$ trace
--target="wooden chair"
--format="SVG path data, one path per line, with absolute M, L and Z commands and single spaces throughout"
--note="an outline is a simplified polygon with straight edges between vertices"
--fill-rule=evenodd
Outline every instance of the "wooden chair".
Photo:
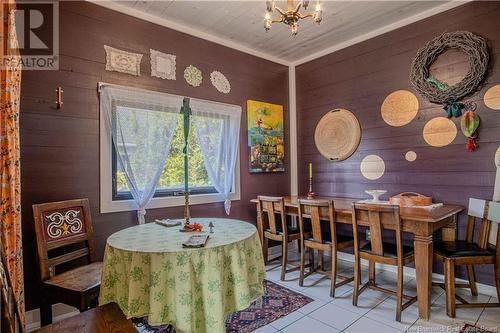
M 77 199 L 65 201 L 33 205 L 35 228 L 37 241 L 38 259 L 42 284 L 41 311 L 41 320 L 42 326 L 52 323 L 52 303 L 61 302 L 76 307 L 82 312 L 97 305 L 102 269 L 102 262 L 97 262 L 95 256 L 92 225 L 88 199 Z M 56 275 L 56 266 L 71 263 L 80 265 L 80 266 Z M 78 259 L 86 262 L 83 266 L 78 262 L 73 262 Z M 69 248 L 69 252 L 64 252 Z
M 109 303 L 90 310 L 36 330 L 35 333 L 66 333 L 70 332 L 81 333 L 137 333 L 137 330 L 131 320 L 127 319 L 116 303 Z
M 300 241 L 300 234 L 298 229 L 293 229 L 287 225 L 286 219 L 284 198 L 282 197 L 258 196 L 258 209 L 261 219 L 263 232 L 262 239 L 263 254 L 266 265 L 268 262 L 268 240 L 280 241 L 282 245 L 281 267 L 281 280 L 284 281 L 286 273 L 299 269 L 299 267 L 295 267 L 287 270 L 288 258 L 288 242 L 295 240 Z M 280 220 L 276 222 L 276 214 L 280 214 Z
M 447 315 L 451 317 L 456 317 L 456 308 L 499 307 L 500 303 L 469 303 L 462 297 L 455 293 L 456 288 L 470 288 L 472 296 L 477 296 L 478 294 L 474 269 L 474 265 L 485 264 L 493 264 L 495 272 L 497 295 L 500 300 L 500 235 L 498 227 L 492 223 L 500 224 L 500 203 L 496 202 L 491 202 L 471 198 L 469 201 L 468 220 L 466 235 L 466 240 L 434 242 L 434 249 L 435 258 L 443 262 L 445 279 L 445 283 L 437 283 L 433 285 L 438 285 L 445 289 L 446 293 L 446 301 Z M 458 265 L 466 265 L 469 283 L 462 284 L 455 282 L 455 267 Z M 476 242 L 474 242 L 474 231 L 476 223 L 476 219 L 480 219 L 479 234 Z M 460 303 L 456 305 L 455 300 L 456 298 Z
M 346 248 L 353 247 L 353 237 L 337 235 L 335 218 L 334 203 L 329 200 L 314 200 L 300 199 L 298 211 L 299 221 L 299 227 L 301 238 L 301 250 L 300 273 L 299 285 L 303 287 L 304 278 L 314 272 L 329 274 L 331 278 L 331 283 L 330 296 L 334 297 L 336 288 L 353 281 L 353 277 L 349 278 L 343 277 L 343 281 L 336 283 L 337 275 L 337 251 Z M 325 272 L 323 257 L 323 252 L 331 252 L 331 273 Z M 309 272 L 305 275 L 305 254 L 307 248 L 310 252 L 311 263 Z M 314 250 L 318 250 L 321 258 L 321 270 L 317 270 L 314 264 Z M 320 209 L 328 209 L 329 221 L 324 221 L 320 220 Z M 304 218 L 310 218 L 312 233 L 306 233 L 305 229 Z M 322 224 L 327 224 L 329 228 L 329 235 L 323 235 L 322 230 Z
M 353 305 L 357 306 L 358 298 L 361 293 L 368 288 L 395 295 L 397 299 L 396 317 L 396 321 L 401 322 L 401 312 L 417 300 L 418 298 L 404 295 L 403 290 L 404 265 L 414 261 L 413 247 L 403 245 L 402 240 L 402 221 L 400 217 L 400 206 L 353 203 L 352 210 L 352 216 L 354 240 L 355 261 L 354 278 Z M 376 263 L 397 266 L 397 289 L 396 291 L 380 287 L 376 285 L 375 276 L 375 267 Z M 371 237 L 370 241 L 361 247 L 358 235 L 358 225 L 368 225 Z M 360 262 L 362 258 L 369 262 L 369 281 L 359 288 L 361 279 L 361 271 Z M 388 243 L 383 241 L 382 236 L 383 231 L 389 229 L 395 230 L 396 244 Z M 409 300 L 403 304 L 403 298 Z
M 0 258 L 1 256 L 0 265 L 0 332 L 5 333 L 25 333 L 25 328 L 20 319 L 20 312 L 14 299 L 14 294 L 12 288 L 12 284 L 7 269 L 7 261 L 3 251 L 1 243 L 0 244 Z

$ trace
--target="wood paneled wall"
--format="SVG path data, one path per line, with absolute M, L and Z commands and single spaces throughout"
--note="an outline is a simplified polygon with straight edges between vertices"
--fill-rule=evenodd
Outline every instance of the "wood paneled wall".
M 124 85 L 240 105 L 243 109 L 240 140 L 241 182 L 241 200 L 232 204 L 231 217 L 251 221 L 255 220 L 255 207 L 248 202 L 259 193 L 278 195 L 290 192 L 289 172 L 274 174 L 248 174 L 246 122 L 246 99 L 254 99 L 285 105 L 286 141 L 288 138 L 288 68 L 235 50 L 200 39 L 85 2 L 64 1 L 60 3 L 60 71 L 24 71 L 22 81 L 21 118 L 22 200 L 26 291 L 28 310 L 38 306 L 37 278 L 38 274 L 35 258 L 35 242 L 31 204 L 86 197 L 90 199 L 93 221 L 98 252 L 102 254 L 107 237 L 114 232 L 136 224 L 136 212 L 99 214 L 99 114 L 97 85 L 99 81 Z M 105 71 L 105 54 L 103 45 L 144 54 L 141 65 L 141 77 L 136 77 L 121 73 Z M 177 55 L 177 80 L 173 81 L 150 77 L 149 48 Z M 227 76 L 231 83 L 232 91 L 227 95 L 219 93 L 210 83 L 209 74 L 213 70 L 219 70 Z M 197 88 L 190 87 L 183 78 L 183 69 L 191 63 L 203 71 L 203 84 Z M 192 206 L 192 216 L 225 216 L 222 203 Z M 147 222 L 161 217 L 182 217 L 183 207 L 149 210 L 146 216 Z M 61 110 L 55 110 L 55 89 L 58 85 L 64 89 L 64 104 Z M 287 156 L 286 165 L 287 171 L 289 164 Z
M 433 196 L 435 201 L 467 205 L 469 197 L 492 199 L 495 176 L 494 154 L 500 143 L 500 112 L 488 109 L 482 99 L 486 89 L 500 82 L 500 19 L 500 2 L 473 2 L 341 50 L 297 67 L 296 71 L 297 89 L 299 183 L 300 193 L 307 193 L 307 162 L 314 163 L 314 190 L 317 194 L 361 198 L 366 198 L 365 189 L 385 189 L 391 195 L 406 191 L 414 191 Z M 465 150 L 466 139 L 459 130 L 457 137 L 450 146 L 439 148 L 428 146 L 422 136 L 423 127 L 428 120 L 438 116 L 446 116 L 441 106 L 429 103 L 419 96 L 420 108 L 416 118 L 409 124 L 399 128 L 386 125 L 380 114 L 380 107 L 386 96 L 392 92 L 401 89 L 413 90 L 408 78 L 411 63 L 418 49 L 428 41 L 445 31 L 467 30 L 483 36 L 488 41 L 491 55 L 491 70 L 485 86 L 470 99 L 477 103 L 477 111 L 481 118 L 481 125 L 478 151 L 471 153 Z M 359 148 L 352 157 L 342 162 L 334 163 L 327 160 L 320 155 L 314 144 L 314 131 L 317 123 L 326 112 L 335 108 L 344 108 L 352 111 L 360 121 L 362 128 L 362 138 Z M 368 154 L 377 154 L 385 160 L 386 167 L 385 176 L 372 182 L 362 177 L 359 167 L 361 160 Z M 455 54 L 440 59 L 436 66 L 439 73 L 449 80 L 455 79 L 467 70 L 468 63 L 461 57 Z M 480 267 L 478 277 L 480 282 L 493 284 L 493 269 L 485 267 Z M 406 161 L 404 155 L 409 149 L 417 152 L 417 160 L 412 163 Z M 464 236 L 465 222 L 463 214 L 460 219 L 460 237 Z M 456 124 L 460 128 L 459 119 L 453 119 Z

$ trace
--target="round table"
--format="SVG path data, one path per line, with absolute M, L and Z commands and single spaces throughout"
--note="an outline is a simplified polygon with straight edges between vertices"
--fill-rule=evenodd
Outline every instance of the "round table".
M 108 238 L 104 258 L 104 263 L 100 293 L 100 304 L 115 302 L 120 306 L 127 318 L 148 316 L 148 320 L 151 325 L 173 324 L 178 332 L 224 332 L 227 314 L 247 308 L 253 301 L 263 295 L 263 281 L 265 274 L 265 269 L 259 237 L 255 226 L 249 223 L 232 219 L 210 218 L 193 218 L 192 223 L 201 223 L 208 234 L 210 221 L 214 224 L 214 230 L 204 248 L 183 248 L 182 244 L 194 233 L 182 233 L 179 226 L 169 228 L 153 223 L 144 224 L 128 228 L 115 233 Z

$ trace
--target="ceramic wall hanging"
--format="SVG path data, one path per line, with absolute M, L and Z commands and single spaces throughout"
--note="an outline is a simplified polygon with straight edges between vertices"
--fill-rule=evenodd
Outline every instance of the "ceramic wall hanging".
M 214 87 L 220 92 L 226 94 L 230 93 L 231 87 L 229 80 L 226 77 L 225 75 L 218 71 L 213 71 L 210 75 L 211 82 Z
M 187 83 L 193 87 L 197 87 L 201 85 L 202 81 L 202 72 L 196 67 L 192 65 L 190 65 L 184 69 L 184 77 Z
M 171 54 L 166 54 L 156 50 L 150 49 L 151 72 L 151 76 L 171 80 L 176 80 L 176 56 Z
M 481 37 L 466 31 L 457 31 L 443 34 L 435 38 L 426 44 L 423 48 L 419 50 L 411 66 L 410 80 L 415 89 L 424 97 L 433 103 L 442 104 L 444 109 L 447 113 L 448 118 L 461 116 L 462 111 L 470 110 L 473 103 L 466 103 L 460 102 L 466 97 L 472 94 L 478 90 L 486 77 L 489 61 L 489 53 L 486 41 Z M 457 49 L 463 52 L 468 56 L 470 69 L 464 78 L 455 85 L 449 86 L 446 82 L 442 82 L 432 75 L 429 68 L 441 54 L 445 53 L 448 49 Z
M 466 111 L 463 115 L 461 119 L 461 130 L 464 135 L 467 139 L 466 147 L 469 152 L 472 152 L 480 147 L 477 143 L 478 135 L 478 129 L 480 122 L 480 118 L 475 112 L 471 111 Z
M 143 54 L 134 53 L 121 50 L 105 45 L 104 44 L 104 48 L 106 53 L 106 65 L 105 69 L 108 71 L 115 71 L 132 75 L 136 76 L 140 76 L 140 65 Z
M 359 122 L 353 113 L 344 109 L 336 109 L 329 112 L 321 119 L 316 127 L 314 139 L 318 151 L 326 158 L 332 161 L 341 161 L 346 159 L 352 155 L 356 150 L 360 142 L 361 134 L 361 128 Z

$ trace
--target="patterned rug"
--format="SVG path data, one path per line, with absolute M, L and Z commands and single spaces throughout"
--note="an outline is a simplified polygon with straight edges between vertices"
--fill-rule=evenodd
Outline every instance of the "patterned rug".
M 251 332 L 276 320 L 300 308 L 313 301 L 313 299 L 281 286 L 268 280 L 264 280 L 264 296 L 252 303 L 249 308 L 241 311 L 235 312 L 229 316 L 226 322 L 226 333 L 244 333 Z M 152 327 L 147 322 L 147 318 L 138 318 L 133 320 L 139 332 L 144 333 L 175 333 L 175 329 L 170 325 Z
M 461 329 L 459 333 L 494 333 L 481 327 L 475 326 L 476 325 L 465 324 L 463 328 Z

